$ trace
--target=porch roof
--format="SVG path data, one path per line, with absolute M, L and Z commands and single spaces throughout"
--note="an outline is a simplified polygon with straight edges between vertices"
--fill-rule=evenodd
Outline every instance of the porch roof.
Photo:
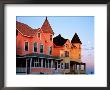
M 23 56 L 17 55 L 16 56 L 17 58 L 21 58 L 19 57 L 24 58 L 29 58 L 33 57 L 44 58 L 51 59 L 55 59 L 60 60 L 60 57 L 52 56 L 44 54 L 32 53 L 24 55 Z

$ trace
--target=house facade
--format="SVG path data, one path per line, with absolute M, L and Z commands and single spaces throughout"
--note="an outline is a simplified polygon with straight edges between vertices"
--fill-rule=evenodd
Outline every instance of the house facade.
M 47 19 L 47 16 L 41 28 L 35 29 L 33 29 L 27 25 L 23 23 L 16 21 L 16 72 L 18 73 L 20 72 L 25 73 L 29 74 L 27 73 L 31 73 L 35 74 L 33 73 L 44 74 L 52 74 L 56 68 L 56 70 L 57 70 L 61 69 L 60 68 L 61 59 L 58 57 L 52 56 L 53 50 L 53 37 L 54 33 Z
M 60 34 L 57 36 L 53 38 L 54 34 L 54 33 L 51 26 L 48 21 L 47 16 L 44 22 L 41 27 L 42 28 L 34 29 L 27 25 L 23 23 L 16 21 L 16 73 L 34 74 L 58 74 L 75 73 L 85 73 L 86 69 L 86 64 L 81 61 L 81 45 L 82 43 L 79 38 L 77 34 L 78 33 L 75 33 L 71 41 L 68 39 L 63 38 Z M 82 68 L 83 65 L 83 70 Z
M 82 43 L 79 38 L 77 34 L 78 33 L 75 33 L 71 41 L 68 39 L 63 38 L 60 34 L 57 36 L 53 38 L 53 44 L 54 42 L 53 51 L 53 55 L 55 56 L 59 56 L 63 61 L 62 60 L 63 69 L 63 73 L 74 73 L 78 74 L 77 73 L 79 74 L 86 73 L 86 64 L 81 61 L 81 45 Z

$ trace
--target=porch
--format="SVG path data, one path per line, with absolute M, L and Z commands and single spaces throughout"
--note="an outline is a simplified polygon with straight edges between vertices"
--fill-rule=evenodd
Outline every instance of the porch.
M 20 73 L 31 74 L 57 74 L 61 73 L 61 59 L 57 57 L 47 56 L 48 55 L 43 55 L 33 54 L 35 55 L 30 55 L 20 56 L 18 57 L 17 55 L 16 62 L 16 73 Z

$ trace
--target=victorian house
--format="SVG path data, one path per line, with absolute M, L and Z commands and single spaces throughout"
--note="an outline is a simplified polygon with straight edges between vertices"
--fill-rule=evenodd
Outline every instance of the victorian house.
M 79 38 L 77 34 L 78 33 L 75 33 L 71 41 L 68 39 L 66 39 L 59 34 L 59 35 L 53 38 L 54 34 L 54 33 L 51 26 L 48 21 L 47 16 L 44 22 L 40 28 L 36 29 L 34 29 L 27 25 L 23 23 L 16 21 L 16 73 L 36 74 L 53 74 L 58 73 L 62 74 L 71 73 L 85 73 L 86 69 L 86 64 L 81 61 L 81 45 L 82 43 Z
M 42 26 L 40 27 L 42 28 L 34 29 L 33 29 L 27 25 L 23 23 L 16 21 L 16 72 L 19 73 L 28 73 L 26 74 L 30 73 L 47 74 L 52 74 L 54 71 L 55 70 L 60 68 L 61 59 L 58 57 L 56 57 L 52 55 L 53 51 L 53 37 L 54 33 L 47 19 L 47 16 Z
M 68 73 L 81 74 L 86 73 L 86 64 L 81 61 L 81 45 L 82 43 L 79 38 L 77 34 L 78 33 L 75 33 L 71 41 L 68 39 L 63 38 L 60 34 L 57 36 L 53 38 L 53 44 L 54 42 L 53 49 L 53 54 L 54 56 L 58 56 L 63 60 L 61 65 L 63 70 L 63 73 Z

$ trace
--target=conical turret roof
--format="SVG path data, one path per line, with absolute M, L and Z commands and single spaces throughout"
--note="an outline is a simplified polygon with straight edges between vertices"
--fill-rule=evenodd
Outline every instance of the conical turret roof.
M 78 43 L 82 44 L 82 43 L 79 38 L 77 34 L 78 33 L 75 33 L 71 41 L 71 43 Z
M 41 28 L 44 33 L 49 33 L 54 34 L 53 30 L 52 29 L 47 18 L 47 16 Z

